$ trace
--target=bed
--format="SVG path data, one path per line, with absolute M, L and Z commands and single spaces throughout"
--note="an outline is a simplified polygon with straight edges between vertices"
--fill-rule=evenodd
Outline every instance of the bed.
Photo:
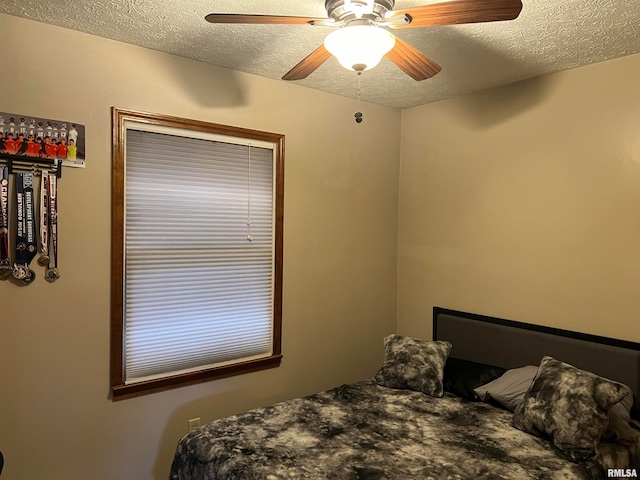
M 640 434 L 629 415 L 637 415 L 640 389 L 640 344 L 538 326 L 434 307 L 433 342 L 392 335 L 385 338 L 385 360 L 373 379 L 342 386 L 302 398 L 298 398 L 215 421 L 187 434 L 178 444 L 170 472 L 170 480 L 196 480 L 365 479 L 370 480 L 445 479 L 457 480 L 478 479 L 597 479 L 640 475 Z M 614 424 L 621 421 L 626 430 L 611 432 Z M 622 419 L 612 416 L 620 410 Z

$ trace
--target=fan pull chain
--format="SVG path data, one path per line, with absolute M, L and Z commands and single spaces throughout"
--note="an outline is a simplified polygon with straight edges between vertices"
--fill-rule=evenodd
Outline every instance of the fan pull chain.
M 357 111 L 354 116 L 355 116 L 355 120 L 358 124 L 362 122 L 363 120 L 363 116 L 360 110 L 361 88 L 361 76 L 359 71 L 358 74 L 358 83 L 357 104 Z
M 252 242 L 253 238 L 251 231 L 251 225 L 252 221 L 251 216 L 251 144 L 248 147 L 248 185 L 247 183 L 248 189 L 248 206 L 247 229 L 247 240 Z

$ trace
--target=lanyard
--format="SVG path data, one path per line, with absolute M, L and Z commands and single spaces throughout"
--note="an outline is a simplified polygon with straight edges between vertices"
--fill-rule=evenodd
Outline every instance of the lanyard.
M 11 260 L 9 256 L 9 233 L 8 229 L 9 223 L 8 200 L 9 192 L 9 174 L 8 167 L 1 167 L 0 172 L 0 276 L 3 276 L 12 270 L 11 264 Z
M 48 174 L 47 189 L 48 202 L 49 206 L 48 223 L 49 230 L 48 239 L 48 250 L 49 258 L 48 265 L 45 271 L 45 279 L 50 282 L 56 281 L 60 276 L 58 268 L 58 234 L 57 225 L 58 209 L 57 186 L 57 178 L 55 174 Z
M 39 212 L 40 216 L 39 221 L 39 231 L 40 235 L 39 240 L 39 251 L 41 255 L 38 259 L 38 265 L 45 266 L 49 264 L 48 249 L 49 204 L 48 187 L 48 173 L 44 169 L 41 173 L 41 184 L 40 193 Z
M 35 273 L 28 268 L 31 261 L 36 256 L 36 248 L 33 191 L 33 173 L 19 173 L 15 175 L 16 183 L 16 195 L 17 217 L 16 240 L 16 253 L 14 269 L 12 273 L 15 278 L 25 284 L 31 283 L 35 278 Z

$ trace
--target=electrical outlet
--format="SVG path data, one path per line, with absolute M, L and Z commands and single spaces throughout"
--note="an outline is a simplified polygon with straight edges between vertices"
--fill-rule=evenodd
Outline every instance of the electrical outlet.
M 198 418 L 189 419 L 188 422 L 188 432 L 192 432 L 193 431 L 201 426 L 201 421 L 200 417 L 196 417 Z

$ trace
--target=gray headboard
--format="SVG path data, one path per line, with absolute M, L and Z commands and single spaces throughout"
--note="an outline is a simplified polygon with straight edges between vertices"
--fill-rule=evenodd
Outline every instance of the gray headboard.
M 626 341 L 502 319 L 441 308 L 433 307 L 433 340 L 449 340 L 453 345 L 450 356 L 456 358 L 507 368 L 539 364 L 543 356 L 548 355 L 577 367 L 626 384 L 633 390 L 635 397 L 634 411 L 640 410 L 640 343 Z

